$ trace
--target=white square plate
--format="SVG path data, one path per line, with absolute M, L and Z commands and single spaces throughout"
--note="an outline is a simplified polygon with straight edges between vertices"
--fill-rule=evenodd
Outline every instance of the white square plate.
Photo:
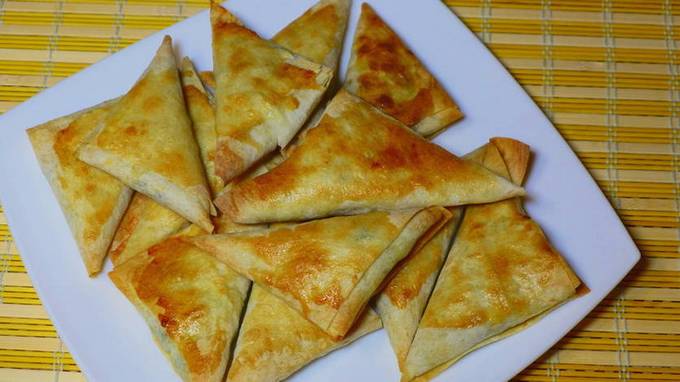
M 440 380 L 506 380 L 521 371 L 569 331 L 612 290 L 639 259 L 640 254 L 618 217 L 587 171 L 545 116 L 504 68 L 474 35 L 439 0 L 369 0 L 378 12 L 402 37 L 455 98 L 466 115 L 465 119 L 437 138 L 435 142 L 458 154 L 463 154 L 483 144 L 492 136 L 506 136 L 519 139 L 531 145 L 534 159 L 526 187 L 529 194 L 525 204 L 531 216 L 540 223 L 555 246 L 564 255 L 592 292 L 561 307 L 527 330 L 473 353 L 442 374 Z M 121 95 L 131 86 L 146 67 L 164 34 L 173 35 L 179 54 L 190 56 L 202 71 L 211 68 L 210 28 L 206 11 L 144 40 L 57 84 L 0 117 L 0 197 L 18 247 L 37 290 L 58 331 L 81 368 L 92 381 L 174 381 L 178 378 L 155 345 L 144 322 L 104 273 L 95 279 L 88 278 L 62 213 L 40 169 L 24 130 L 35 125 Z M 399 381 L 398 369 L 386 335 L 382 330 L 310 365 L 294 376 L 295 380 L 320 381 Z M 251 27 L 266 37 L 271 36 L 311 5 L 316 0 L 230 0 L 227 5 Z M 341 71 L 346 67 L 355 24 L 359 14 L 360 0 L 355 0 Z

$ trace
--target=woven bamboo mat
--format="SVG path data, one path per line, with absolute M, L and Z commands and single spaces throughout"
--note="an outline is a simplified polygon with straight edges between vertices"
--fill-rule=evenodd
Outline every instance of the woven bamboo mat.
M 538 381 L 607 379 L 616 380 L 680 380 L 680 143 L 680 77 L 680 54 L 676 37 L 680 35 L 680 0 L 446 0 L 448 5 L 483 39 L 551 118 L 607 194 L 643 252 L 643 260 L 621 285 L 573 331 L 548 353 L 517 377 L 521 380 Z M 208 6 L 206 0 L 0 0 L 0 113 L 75 72 L 161 28 L 170 25 Z M 84 381 L 76 364 L 62 344 L 26 274 L 0 206 L 0 381 Z

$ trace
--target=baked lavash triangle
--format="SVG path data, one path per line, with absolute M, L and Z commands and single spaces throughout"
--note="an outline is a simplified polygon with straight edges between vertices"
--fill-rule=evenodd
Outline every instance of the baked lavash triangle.
M 275 295 L 334 338 L 343 338 L 371 297 L 396 264 L 407 255 L 421 237 L 428 234 L 431 227 L 450 217 L 449 212 L 439 206 L 424 210 L 411 210 L 388 213 L 382 212 L 315 220 L 299 224 L 283 224 L 264 229 L 227 235 L 206 235 L 192 238 L 192 242 Z
M 496 175 L 479 165 L 459 158 L 442 148 L 420 137 L 398 121 L 386 115 L 359 98 L 341 89 L 327 107 L 318 124 L 307 131 L 281 164 L 267 173 L 240 183 L 218 197 L 215 202 L 219 208 L 236 222 L 249 224 L 264 222 L 305 220 L 327 216 L 358 214 L 370 211 L 428 207 L 433 205 L 452 206 L 496 201 L 524 194 L 523 189 L 504 178 Z
M 212 195 L 216 195 L 221 192 L 225 185 L 221 178 L 215 174 L 215 160 L 217 135 L 215 121 L 215 114 L 214 99 L 207 91 L 192 62 L 188 57 L 184 57 L 180 66 L 180 74 L 188 113 L 192 122 L 193 129 L 198 146 L 202 162 L 204 165 L 206 174 Z
M 361 97 L 384 112 L 394 117 L 423 136 L 431 136 L 463 117 L 462 112 L 441 85 L 392 29 L 382 19 L 369 4 L 364 2 L 356 31 L 346 78 L 345 87 L 351 92 Z
M 321 100 L 311 115 L 290 143 L 280 151 L 285 156 L 294 147 L 305 132 L 316 125 L 328 101 L 340 86 L 339 79 L 337 75 L 340 57 L 342 53 L 345 35 L 350 14 L 351 0 L 321 0 L 285 27 L 274 36 L 271 40 L 293 52 L 331 69 L 335 76 Z
M 209 215 L 213 208 L 203 167 L 187 113 L 170 37 L 166 36 L 148 68 L 137 83 L 115 104 L 110 113 L 100 124 L 97 130 L 79 150 L 80 159 L 113 175 L 137 191 L 146 195 L 209 232 L 213 229 Z
M 341 53 L 350 11 L 351 0 L 321 0 L 307 10 L 299 17 L 285 27 L 272 38 L 273 42 L 313 62 L 321 64 L 335 72 Z
M 65 216 L 88 274 L 93 276 L 100 272 L 116 229 L 131 198 L 132 190 L 114 177 L 77 159 L 76 150 L 85 139 L 108 114 L 117 101 L 113 100 L 74 114 L 59 118 L 27 130 L 28 135 L 43 173 L 48 181 Z
M 350 343 L 369 333 L 379 329 L 382 325 L 377 314 L 370 307 L 362 314 L 344 339 L 336 340 L 307 320 L 282 300 L 256 284 L 252 288 L 234 352 L 234 356 L 226 380 L 233 382 L 271 382 L 284 380 L 294 373 L 314 360 Z
M 109 256 L 115 266 L 126 261 L 131 257 L 144 251 L 187 226 L 189 222 L 180 215 L 143 194 L 135 193 L 129 206 L 119 225 L 109 250 Z M 216 137 L 214 119 L 214 110 L 209 96 L 196 72 L 192 62 L 188 58 L 184 58 L 181 65 L 180 72 L 186 105 L 192 124 L 201 159 L 204 166 L 211 191 L 215 196 L 223 187 L 223 181 L 214 174 L 214 161 L 215 141 Z
M 376 310 L 381 318 L 400 366 L 404 363 L 410 346 L 440 270 L 445 260 L 449 250 L 452 237 L 457 229 L 462 217 L 463 207 L 456 207 L 451 210 L 453 217 L 421 248 L 416 250 L 405 259 L 399 267 L 393 278 L 388 282 L 383 290 L 377 297 L 375 303 Z
M 279 153 L 272 153 L 267 157 L 227 184 L 216 174 L 215 158 L 216 154 L 217 136 L 215 121 L 215 113 L 214 98 L 207 90 L 199 73 L 197 73 L 191 60 L 186 56 L 181 63 L 181 74 L 184 92 L 187 103 L 187 108 L 192 119 L 194 131 L 211 189 L 213 195 L 217 195 L 226 188 L 230 188 L 242 178 L 253 177 L 267 171 L 279 163 Z M 221 214 L 213 219 L 216 233 L 232 233 L 262 228 L 262 225 L 242 225 L 234 222 L 227 216 Z
M 539 226 L 525 214 L 517 198 L 483 205 L 468 206 L 452 247 L 421 320 L 402 370 L 402 380 L 429 380 L 471 351 L 475 349 L 513 334 L 532 320 L 573 297 L 580 282 L 568 265 L 550 244 Z M 510 178 L 508 168 L 513 169 L 514 179 L 524 179 L 523 170 L 511 162 L 506 168 L 503 157 L 494 143 L 487 145 L 484 162 L 491 170 Z M 505 159 L 520 158 L 525 154 L 507 155 Z M 527 146 L 515 145 L 519 150 L 528 150 Z
M 109 249 L 109 256 L 114 266 L 124 263 L 132 257 L 146 250 L 190 224 L 187 220 L 170 209 L 158 203 L 144 194 L 135 193 L 116 231 Z
M 144 318 L 152 333 L 154 339 L 183 381 L 204 382 L 222 382 L 230 356 L 232 345 L 238 333 L 242 313 L 250 286 L 250 281 L 239 275 L 224 264 L 187 242 L 186 237 L 205 233 L 193 224 L 176 236 L 167 239 L 121 264 L 109 274 L 110 278 Z
M 260 37 L 256 33 L 242 25 L 238 19 L 214 1 L 211 5 L 211 18 L 213 41 L 214 74 L 216 82 L 216 129 L 217 133 L 216 172 L 226 183 L 238 176 L 278 147 L 285 147 L 303 125 L 330 83 L 332 71 L 328 68 L 312 62 Z

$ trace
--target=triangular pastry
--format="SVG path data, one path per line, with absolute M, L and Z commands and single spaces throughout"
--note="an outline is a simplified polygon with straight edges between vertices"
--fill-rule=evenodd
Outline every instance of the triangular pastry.
M 305 317 L 334 338 L 342 338 L 350 328 L 370 298 L 396 264 L 407 255 L 421 236 L 426 235 L 431 227 L 450 217 L 445 209 L 437 207 L 419 211 L 414 210 L 389 213 L 377 212 L 362 215 L 316 220 L 300 224 L 286 224 L 260 230 L 228 235 L 209 235 L 193 238 L 192 243 L 212 254 L 236 271 L 252 280 L 283 300 Z
M 146 250 L 190 224 L 186 219 L 166 207 L 159 204 L 144 194 L 135 193 L 117 229 L 109 250 L 110 259 L 115 266 L 125 262 L 132 257 Z
M 291 51 L 312 61 L 323 65 L 335 71 L 338 65 L 339 58 L 342 52 L 342 47 L 348 20 L 351 0 L 321 0 L 275 35 L 272 39 L 273 42 Z
M 216 200 L 216 205 L 236 222 L 249 224 L 263 222 L 304 220 L 335 215 L 364 213 L 368 211 L 419 208 L 435 205 L 452 206 L 496 201 L 524 194 L 522 188 L 476 164 L 459 158 L 442 148 L 422 138 L 394 119 L 382 113 L 359 98 L 341 90 L 329 104 L 317 126 L 308 130 L 283 162 L 266 174 L 241 182 Z
M 173 211 L 141 193 L 136 193 L 133 198 L 115 234 L 109 253 L 113 264 L 117 265 L 124 262 L 131 257 L 146 250 L 153 245 L 174 234 L 189 224 L 187 220 Z M 184 58 L 181 65 L 181 76 L 185 100 L 198 146 L 201 159 L 204 165 L 210 188 L 214 195 L 221 191 L 223 184 L 221 179 L 214 174 L 214 156 L 216 135 L 214 121 L 214 110 L 209 96 L 196 72 L 192 63 L 188 58 Z
M 412 341 L 425 308 L 449 249 L 452 237 L 457 229 L 462 217 L 463 207 L 452 208 L 453 217 L 436 235 L 421 248 L 415 251 L 404 260 L 393 277 L 377 297 L 375 305 L 387 332 L 400 367 L 405 360 Z
M 203 232 L 196 226 L 191 226 L 180 236 L 170 238 L 131 258 L 109 274 L 111 279 L 137 309 L 149 326 L 156 342 L 183 380 L 199 382 L 222 381 L 229 358 L 233 341 L 237 335 L 241 316 L 250 282 L 233 271 L 224 264 L 185 241 L 185 237 Z
M 431 136 L 464 116 L 455 103 L 440 84 L 390 27 L 378 16 L 371 6 L 364 2 L 355 35 L 345 86 L 349 91 L 361 97 L 373 105 L 410 127 L 423 136 Z
M 166 36 L 149 67 L 132 89 L 115 104 L 110 113 L 100 124 L 97 130 L 79 150 L 80 159 L 115 176 L 135 190 L 146 195 L 209 232 L 213 229 L 209 216 L 212 208 L 210 194 L 203 167 L 187 113 L 170 37 Z
M 186 56 L 182 61 L 180 68 L 181 79 L 188 113 L 192 122 L 194 132 L 203 164 L 205 169 L 209 185 L 213 195 L 217 195 L 224 187 L 224 183 L 220 177 L 216 175 L 215 168 L 216 143 L 217 137 L 215 121 L 215 114 L 214 101 L 204 86 L 191 60 Z
M 271 40 L 295 53 L 307 58 L 316 63 L 329 67 L 335 75 L 338 68 L 351 7 L 351 0 L 320 0 L 302 15 L 289 24 L 275 35 Z M 323 112 L 325 105 L 340 85 L 336 75 L 316 108 L 292 141 L 286 147 L 281 150 L 284 156 L 297 144 L 300 137 L 310 128 L 315 126 Z
M 77 149 L 83 141 L 107 115 L 114 106 L 116 101 L 110 101 L 88 109 L 65 117 L 59 118 L 28 130 L 28 134 L 42 170 L 50 185 L 61 207 L 77 245 L 88 274 L 92 276 L 100 271 L 108 249 L 120 220 L 131 198 L 132 190 L 112 176 L 77 159 L 76 154 Z
M 211 6 L 211 17 L 213 40 L 214 73 L 216 82 L 216 128 L 217 134 L 216 173 L 227 183 L 277 148 L 286 146 L 303 124 L 321 98 L 332 78 L 331 70 L 294 54 L 270 41 L 260 38 L 256 33 L 245 27 L 230 12 L 213 2 Z
M 268 382 L 281 381 L 311 362 L 381 327 L 380 319 L 372 309 L 367 309 L 357 321 L 346 337 L 340 340 L 335 340 L 315 325 L 309 322 L 279 298 L 271 294 L 261 287 L 255 284 L 252 289 L 234 352 L 234 357 L 226 379 L 231 382 Z
M 474 349 L 512 334 L 515 328 L 561 304 L 574 296 L 580 281 L 564 260 L 549 243 L 540 227 L 523 212 L 519 198 L 500 202 L 468 207 L 452 247 L 421 320 L 402 370 L 404 382 L 421 375 L 420 380 L 428 380 Z M 507 167 L 495 143 L 487 145 L 484 164 L 492 170 L 509 178 L 508 168 L 513 169 L 513 179 L 521 180 L 525 171 L 511 162 Z M 516 144 L 515 149 L 526 150 L 526 154 L 507 155 L 506 160 L 528 157 L 528 147 Z

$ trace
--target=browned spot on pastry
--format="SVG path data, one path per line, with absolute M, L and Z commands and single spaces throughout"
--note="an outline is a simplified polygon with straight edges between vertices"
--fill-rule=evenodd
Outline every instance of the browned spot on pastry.
M 252 182 L 254 187 L 251 189 L 258 192 L 257 197 L 263 197 L 266 189 L 287 189 L 293 186 L 296 182 L 296 177 L 300 172 L 299 170 L 289 165 L 285 162 L 276 168 L 278 176 L 262 176 L 243 182 Z
M 410 302 L 418 296 L 420 289 L 416 283 L 412 284 L 403 284 L 405 285 L 389 284 L 386 288 L 384 292 L 393 304 L 400 309 L 404 309 Z
M 194 180 L 195 174 L 193 174 L 188 166 L 188 160 L 184 153 L 176 152 L 162 153 L 162 160 L 158 161 L 153 165 L 152 170 L 170 179 L 173 179 L 179 183 L 186 186 L 191 185 Z
M 216 82 L 215 78 L 214 73 L 213 71 L 203 71 L 199 73 L 199 76 L 202 82 L 207 86 L 213 89 L 217 88 L 216 87 Z
M 192 104 L 200 105 L 201 107 L 209 106 L 207 96 L 193 85 L 183 86 L 184 95 L 187 100 L 187 103 Z
M 415 97 L 407 101 L 402 102 L 398 105 L 390 113 L 405 124 L 411 126 L 416 124 L 430 114 L 434 110 L 433 102 L 433 98 L 430 90 L 426 88 L 419 90 Z
M 144 134 L 144 131 L 138 128 L 137 126 L 133 125 L 129 125 L 123 129 L 123 133 L 128 136 L 139 136 Z
M 253 66 L 257 62 L 251 53 L 246 49 L 242 48 L 238 48 L 230 55 L 228 63 L 228 67 L 231 72 L 236 75 L 245 71 Z
M 318 305 L 327 305 L 335 309 L 339 309 L 342 304 L 344 300 L 340 286 L 333 284 L 326 292 L 316 295 L 314 298 L 314 302 Z
M 162 102 L 163 102 L 161 98 L 157 96 L 150 96 L 144 100 L 143 107 L 142 105 L 143 110 L 147 112 L 152 113 L 156 111 L 162 106 Z
M 92 172 L 92 167 L 77 159 L 75 151 L 84 137 L 84 132 L 82 127 L 76 120 L 67 127 L 57 132 L 54 140 L 53 148 L 61 165 L 65 167 L 69 167 L 76 175 L 82 179 L 88 179 L 88 175 Z M 74 183 L 74 179 L 64 178 L 60 178 L 60 182 L 65 189 L 73 188 L 77 185 Z
M 218 141 L 216 153 L 215 168 L 216 175 L 220 176 L 224 181 L 228 181 L 243 170 L 245 163 L 244 159 L 230 148 L 228 144 Z
M 76 126 L 73 124 L 76 122 L 72 122 L 68 127 L 58 131 L 56 134 L 55 142 L 53 147 L 60 161 L 63 163 L 71 161 L 74 159 L 73 151 L 75 143 L 77 144 L 76 140 L 80 138 Z
M 283 63 L 277 67 L 276 74 L 278 77 L 286 79 L 289 83 L 289 87 L 300 89 L 316 89 L 320 87 L 316 82 L 316 72 L 286 63 Z

